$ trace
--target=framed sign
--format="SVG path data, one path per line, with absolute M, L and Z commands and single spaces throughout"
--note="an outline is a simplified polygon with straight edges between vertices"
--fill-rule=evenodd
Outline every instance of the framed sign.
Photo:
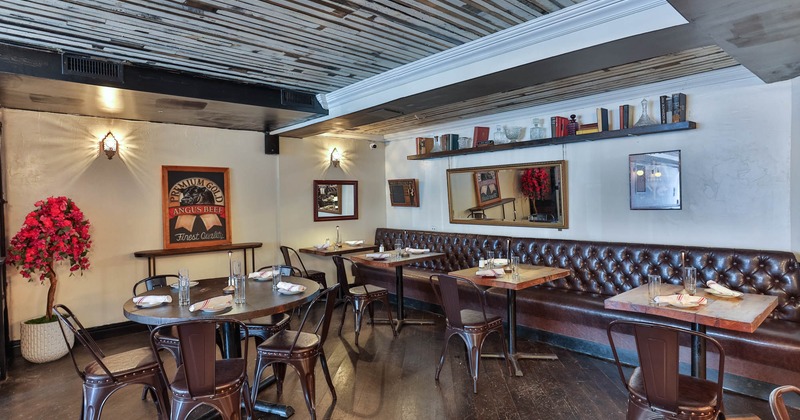
M 498 181 L 497 183 L 497 170 L 489 170 L 487 171 L 478 171 L 474 172 L 475 189 L 476 193 L 478 206 L 499 202 L 501 200 Z
M 645 209 L 675 209 L 680 210 L 682 206 L 681 191 L 681 158 L 679 150 L 629 155 L 630 197 L 630 209 L 634 210 Z
M 162 212 L 165 249 L 183 248 L 227 244 L 231 244 L 229 176 L 229 168 L 174 166 L 162 166 Z
M 397 179 L 393 180 L 388 180 L 390 201 L 392 206 L 396 206 L 419 207 L 418 183 L 418 179 Z

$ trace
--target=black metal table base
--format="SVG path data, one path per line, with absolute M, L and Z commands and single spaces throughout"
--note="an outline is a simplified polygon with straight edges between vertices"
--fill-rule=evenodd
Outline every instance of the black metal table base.
M 691 373 L 694 378 L 706 379 L 706 344 L 705 340 L 693 335 L 691 338 Z M 691 330 L 705 334 L 706 332 L 706 326 L 698 323 L 692 323 Z

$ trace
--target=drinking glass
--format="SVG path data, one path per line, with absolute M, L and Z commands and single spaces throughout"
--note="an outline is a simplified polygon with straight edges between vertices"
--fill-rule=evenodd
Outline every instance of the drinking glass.
M 188 269 L 184 268 L 180 268 L 178 272 L 179 279 L 178 286 L 178 294 L 179 306 L 186 306 L 190 305 L 190 281 L 188 273 Z
M 242 274 L 242 268 L 241 261 L 236 260 L 231 262 L 229 281 L 228 286 L 235 286 L 235 281 L 238 276 Z
M 648 295 L 650 303 L 655 303 L 655 298 L 661 294 L 661 277 L 657 275 L 648 275 Z
M 695 295 L 696 291 L 696 270 L 693 266 L 684 268 L 683 279 L 684 288 L 689 295 Z
M 394 243 L 395 257 L 395 259 L 400 259 L 400 252 L 402 248 L 402 241 L 398 239 L 396 239 Z
M 246 303 L 246 275 L 240 274 L 235 276 L 234 291 L 234 303 L 238 304 L 242 304 Z
M 277 290 L 278 289 L 277 284 L 282 281 L 281 270 L 281 266 L 279 265 L 273 265 L 272 271 L 273 275 L 272 274 L 273 284 L 273 290 Z
M 486 254 L 486 263 L 487 269 L 494 269 L 494 252 L 492 251 L 487 251 Z
M 515 280 L 519 279 L 519 267 L 520 257 L 518 256 L 512 256 L 510 260 L 510 262 L 512 277 Z

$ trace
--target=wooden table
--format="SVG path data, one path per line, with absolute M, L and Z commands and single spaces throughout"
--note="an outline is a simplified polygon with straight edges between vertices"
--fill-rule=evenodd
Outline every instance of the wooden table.
M 272 290 L 272 281 L 257 281 L 248 279 L 246 289 L 246 304 L 233 304 L 230 310 L 217 313 L 189 312 L 189 306 L 178 306 L 177 288 L 163 287 L 148 291 L 139 295 L 172 295 L 172 303 L 152 308 L 137 308 L 132 297 L 123 304 L 123 312 L 126 318 L 138 323 L 152 325 L 206 318 L 231 318 L 239 320 L 246 320 L 286 312 L 313 300 L 320 293 L 320 285 L 315 281 L 300 277 L 283 277 L 283 281 L 304 285 L 306 289 L 303 293 L 292 295 L 284 295 Z M 199 281 L 197 286 L 191 288 L 191 302 L 195 302 L 223 295 L 222 290 L 228 283 L 228 278 L 215 278 Z M 241 342 L 238 328 L 227 327 L 222 329 L 224 357 L 241 357 Z M 259 411 L 272 413 L 289 418 L 295 411 L 289 406 L 257 401 L 255 407 Z M 270 383 L 275 379 L 262 382 L 259 388 Z
M 477 215 L 481 215 L 480 219 L 486 219 L 485 210 L 499 206 L 501 206 L 502 214 L 502 220 L 506 220 L 505 209 L 505 204 L 512 203 L 513 208 L 514 222 L 517 218 L 517 214 L 515 202 L 515 198 L 506 198 L 494 203 L 476 206 L 471 208 L 466 209 L 471 213 L 467 217 L 467 218 L 471 217 L 477 219 L 478 219 Z
M 262 247 L 262 242 L 251 242 L 247 243 L 243 243 L 183 248 L 146 250 L 133 252 L 136 258 L 145 257 L 148 259 L 148 278 L 157 274 L 156 267 L 156 260 L 158 257 L 190 254 L 214 252 L 242 250 L 244 259 L 244 268 L 247 272 L 247 251 L 249 248 L 251 255 L 252 267 L 252 271 L 255 271 L 255 262 L 254 249 Z
M 513 279 L 511 275 L 507 273 L 502 277 L 484 277 L 476 275 L 478 268 L 471 268 L 450 272 L 449 275 L 467 279 L 478 285 L 490 287 L 498 287 L 507 289 L 508 341 L 509 356 L 516 376 L 523 376 L 517 359 L 539 359 L 556 360 L 557 356 L 550 354 L 540 354 L 520 353 L 516 351 L 516 331 L 517 327 L 516 314 L 516 291 L 568 276 L 571 270 L 553 267 L 537 266 L 526 264 L 519 264 L 518 269 L 519 275 L 518 279 Z M 502 353 L 497 354 L 484 354 L 483 357 L 500 358 L 504 357 Z
M 679 308 L 663 304 L 651 304 L 648 295 L 648 288 L 646 284 L 609 298 L 604 301 L 604 308 L 643 313 L 689 322 L 693 331 L 705 333 L 708 326 L 750 333 L 754 332 L 777 306 L 777 296 L 744 293 L 740 298 L 724 298 L 707 293 L 704 289 L 698 287 L 696 295 L 707 298 L 707 304 L 692 308 Z M 693 376 L 705 379 L 706 363 L 705 355 L 706 351 L 704 340 L 693 337 L 692 341 L 691 370 Z M 682 286 L 669 284 L 661 285 L 661 295 L 677 294 L 683 290 Z
M 419 254 L 411 254 L 407 257 L 396 258 L 396 253 L 392 251 L 386 253 L 390 255 L 386 260 L 375 260 L 362 255 L 352 256 L 351 259 L 359 264 L 380 268 L 390 269 L 394 267 L 396 276 L 397 312 L 396 329 L 399 334 L 404 324 L 415 325 L 434 325 L 434 320 L 416 319 L 405 319 L 404 308 L 403 281 L 403 266 L 422 261 L 432 260 L 444 256 L 444 253 L 430 252 Z M 379 321 L 376 318 L 375 322 Z
M 378 245 L 365 244 L 353 246 L 343 243 L 339 249 L 332 245 L 326 249 L 322 250 L 312 247 L 299 248 L 299 252 L 326 257 L 354 253 L 374 251 L 378 249 Z

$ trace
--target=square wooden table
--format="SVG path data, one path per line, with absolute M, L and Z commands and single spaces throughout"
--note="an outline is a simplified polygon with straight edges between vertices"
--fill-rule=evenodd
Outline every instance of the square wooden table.
M 378 249 L 378 245 L 368 244 L 364 244 L 352 246 L 345 243 L 343 243 L 341 247 L 337 248 L 333 245 L 323 250 L 318 249 L 314 247 L 308 247 L 300 248 L 298 252 L 326 257 L 355 253 L 373 251 Z
M 646 284 L 609 298 L 604 301 L 604 308 L 643 313 L 689 322 L 693 331 L 706 332 L 706 326 L 751 333 L 755 331 L 759 326 L 777 306 L 777 296 L 744 293 L 740 298 L 725 298 L 708 293 L 704 288 L 697 288 L 696 296 L 704 297 L 708 300 L 707 304 L 692 308 L 679 308 L 664 304 L 655 304 L 650 302 L 648 294 L 648 286 Z M 693 377 L 705 378 L 706 365 L 705 352 L 705 341 L 693 336 L 692 341 L 691 369 Z M 681 285 L 663 284 L 661 288 L 661 295 L 679 294 L 683 289 Z
M 515 279 L 508 273 L 501 277 L 486 277 L 475 275 L 479 268 L 471 268 L 450 272 L 449 275 L 466 279 L 483 286 L 496 287 L 507 289 L 508 331 L 508 347 L 510 360 L 517 376 L 523 376 L 517 359 L 539 359 L 556 360 L 557 356 L 550 354 L 542 354 L 520 353 L 516 352 L 516 331 L 517 327 L 516 316 L 516 291 L 568 276 L 571 270 L 561 268 L 520 264 L 518 268 L 519 277 Z M 498 354 L 484 354 L 483 357 L 502 358 L 502 353 Z
M 385 252 L 390 256 L 384 260 L 377 260 L 367 257 L 366 254 L 353 256 L 350 258 L 357 263 L 373 267 L 389 269 L 394 268 L 396 276 L 397 312 L 397 323 L 396 330 L 399 333 L 404 324 L 417 325 L 430 325 L 434 324 L 434 320 L 416 319 L 405 319 L 404 308 L 403 281 L 403 266 L 422 261 L 432 260 L 444 256 L 444 253 L 430 252 L 419 254 L 410 254 L 406 257 L 397 257 L 396 251 Z M 375 322 L 379 321 L 376 318 Z

